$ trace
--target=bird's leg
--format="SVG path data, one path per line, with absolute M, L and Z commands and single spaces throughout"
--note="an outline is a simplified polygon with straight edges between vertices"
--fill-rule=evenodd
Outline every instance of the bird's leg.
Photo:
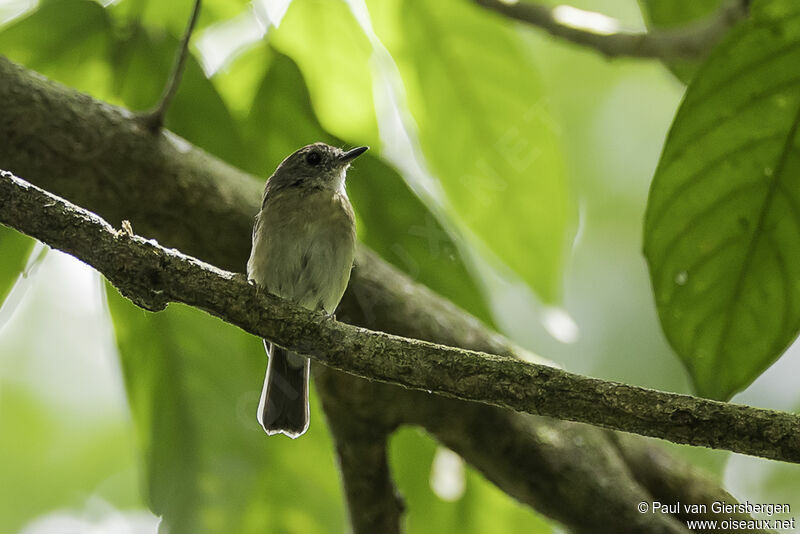
M 335 321 L 336 319 L 335 313 L 329 313 L 323 308 L 321 304 L 319 304 L 316 309 L 315 311 L 321 315 L 323 317 L 327 319 L 330 319 Z

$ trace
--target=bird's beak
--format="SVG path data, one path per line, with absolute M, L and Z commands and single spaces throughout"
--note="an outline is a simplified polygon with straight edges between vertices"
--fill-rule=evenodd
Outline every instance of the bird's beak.
M 341 156 L 339 160 L 341 164 L 346 164 L 350 162 L 368 150 L 370 148 L 367 146 L 362 146 L 360 147 L 354 148 L 346 152 Z

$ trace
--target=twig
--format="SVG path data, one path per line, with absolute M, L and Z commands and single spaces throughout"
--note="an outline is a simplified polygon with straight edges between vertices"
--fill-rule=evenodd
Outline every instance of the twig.
M 749 5 L 749 0 L 733 0 L 725 5 L 709 18 L 677 29 L 645 32 L 631 32 L 617 31 L 603 32 L 569 23 L 559 12 L 563 13 L 564 6 L 552 7 L 524 1 L 484 0 L 473 0 L 479 5 L 513 19 L 541 28 L 554 36 L 595 50 L 608 57 L 624 56 L 641 58 L 676 59 L 692 59 L 700 57 L 708 52 L 734 24 L 746 17 Z M 595 17 L 605 17 L 596 13 L 590 13 Z
M 177 92 L 179 86 L 183 75 L 186 60 L 189 54 L 189 42 L 199 15 L 202 0 L 195 0 L 194 6 L 174 61 L 173 67 L 158 103 L 153 109 L 138 115 L 138 119 L 150 130 L 154 132 L 160 130 L 163 126 L 167 110 Z
M 97 269 L 124 295 L 144 309 L 159 311 L 173 300 L 197 307 L 258 336 L 327 365 L 361 377 L 534 414 L 587 423 L 682 443 L 716 448 L 800 464 L 800 417 L 792 414 L 680 395 L 587 377 L 507 357 L 454 348 L 345 325 L 270 295 L 259 295 L 243 276 L 227 272 L 149 241 L 117 231 L 99 217 L 3 171 L 0 181 L 0 222 L 73 255 Z

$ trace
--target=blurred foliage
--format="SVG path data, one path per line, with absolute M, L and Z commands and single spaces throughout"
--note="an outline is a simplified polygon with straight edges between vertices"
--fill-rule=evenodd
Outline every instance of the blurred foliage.
M 125 0 L 111 4 L 110 9 L 117 18 L 122 19 L 134 20 L 138 24 L 161 33 L 167 33 L 172 36 L 179 37 L 183 35 L 190 14 L 194 4 L 194 0 L 155 1 L 150 0 Z M 199 32 L 220 21 L 233 17 L 249 6 L 250 2 L 246 0 L 202 0 L 202 6 L 195 32 Z M 162 58 L 152 58 L 157 61 Z M 48 0 L 52 2 L 60 0 Z
M 648 23 L 658 27 L 663 28 L 678 27 L 707 17 L 714 13 L 726 0 L 671 0 L 667 2 L 660 0 L 638 0 Z
M 191 55 L 187 61 L 186 67 L 180 87 L 166 116 L 166 127 L 200 147 L 235 165 L 242 166 L 247 162 L 247 154 L 243 146 L 238 127 L 213 83 L 207 78 L 197 60 Z M 179 43 L 178 38 L 142 26 L 139 21 L 128 21 L 115 44 L 110 60 L 113 70 L 113 82 L 111 98 L 127 108 L 142 111 L 153 107 L 158 101 L 170 72 Z
M 448 217 L 471 233 L 496 256 L 523 278 L 547 302 L 557 302 L 561 296 L 562 272 L 573 214 L 556 122 L 551 118 L 547 97 L 537 77 L 531 55 L 507 21 L 488 16 L 481 8 L 459 0 L 428 2 L 413 0 L 382 0 L 369 3 L 378 34 L 396 62 L 403 79 L 411 112 L 417 125 L 423 153 L 447 195 L 444 204 Z M 497 215 L 513 213 L 513 217 Z
M 594 374 L 619 378 L 636 366 L 642 376 L 672 364 L 656 328 L 640 258 L 625 255 L 638 246 L 644 189 L 661 137 L 653 118 L 673 112 L 650 88 L 672 87 L 641 64 L 606 61 L 575 46 L 564 47 L 462 0 L 353 0 L 294 0 L 279 28 L 265 26 L 266 38 L 234 54 L 209 80 L 193 53 L 166 121 L 172 131 L 230 163 L 264 178 L 295 148 L 320 139 L 340 146 L 372 145 L 349 173 L 348 190 L 357 211 L 359 238 L 388 261 L 491 325 L 518 315 L 527 337 L 537 317 L 511 297 L 491 295 L 491 279 L 466 257 L 509 268 L 545 302 L 561 303 L 565 277 L 574 280 L 572 302 L 594 306 L 580 321 L 582 341 L 571 347 L 536 338 L 546 356 L 566 354 Z M 132 486 L 139 478 L 142 499 L 171 526 L 171 532 L 325 532 L 345 530 L 346 518 L 330 438 L 314 393 L 311 430 L 301 440 L 266 439 L 254 418 L 266 361 L 260 341 L 196 310 L 174 305 L 158 315 L 140 311 L 110 288 L 108 298 L 133 420 L 76 426 L 20 385 L 0 377 L 0 477 L 7 489 L 0 496 L 0 532 L 14 532 L 27 520 L 60 507 L 79 508 L 87 495 L 98 495 L 119 508 L 141 506 Z M 796 158 L 797 50 L 790 45 L 800 31 L 792 0 L 772 0 L 755 5 L 756 22 L 738 29 L 698 72 L 697 62 L 668 65 L 685 82 L 696 76 L 675 122 L 653 185 L 645 240 L 661 324 L 703 394 L 723 397 L 751 382 L 796 334 L 796 283 L 782 290 L 781 258 L 787 271 L 800 264 L 794 227 Z M 135 111 L 153 107 L 162 91 L 194 1 L 121 0 L 105 6 L 90 0 L 43 0 L 38 8 L 0 28 L 0 53 L 58 81 Z M 466 468 L 464 494 L 451 503 L 439 498 L 429 484 L 437 444 L 417 430 L 403 429 L 392 438 L 391 467 L 409 507 L 408 532 L 550 532 L 551 525 Z M 423 168 L 430 171 L 436 187 L 431 195 L 418 197 L 419 182 L 380 157 L 388 137 L 375 110 L 382 86 L 402 82 L 397 104 Z M 649 26 L 667 29 L 717 10 L 722 0 L 639 0 Z M 23 267 L 32 241 L 0 226 L 0 303 Z M 204 0 L 196 37 L 238 17 L 255 17 L 246 0 Z M 777 465 L 763 476 L 773 502 L 787 500 L 796 472 Z M 575 246 L 592 262 L 588 267 L 568 257 L 576 216 L 576 182 L 583 201 L 585 230 Z M 711 344 L 726 320 L 729 335 L 707 359 L 690 350 L 692 336 Z M 696 462 L 716 470 L 727 455 L 683 448 Z M 646 71 L 652 84 L 633 88 L 644 103 L 626 98 L 631 78 Z M 138 472 L 123 451 L 134 433 L 141 459 Z M 629 126 L 654 128 L 643 142 Z M 647 353 L 668 361 L 635 360 Z M 111 483 L 102 477 L 121 472 Z M 640 103 L 647 111 L 634 117 Z
M 648 27 L 661 30 L 667 30 L 682 26 L 701 23 L 716 12 L 728 0 L 639 0 Z M 680 60 L 666 62 L 668 66 L 678 79 L 685 83 L 689 83 L 699 67 L 700 61 Z
M 18 278 L 24 267 L 28 256 L 32 248 L 34 241 L 26 236 L 4 226 L 0 226 L 0 252 L 2 252 L 2 261 L 0 261 L 0 304 L 1 306 L 14 283 Z
M 3 383 L 0 387 L 0 478 L 4 489 L 0 503 L 0 533 L 15 533 L 31 518 L 64 506 L 81 506 L 88 494 L 112 502 L 122 507 L 139 506 L 140 502 L 133 487 L 135 476 L 132 463 L 132 455 L 120 456 L 119 451 L 129 450 L 130 430 L 125 421 L 82 423 L 74 418 L 66 417 L 63 410 L 57 410 L 18 385 Z M 108 479 L 108 472 L 120 473 L 115 479 Z
M 471 534 L 523 532 L 527 534 L 548 534 L 554 531 L 545 519 L 531 516 L 529 509 L 510 499 L 497 488 L 486 483 L 481 475 L 468 467 L 465 471 L 463 494 L 454 502 L 445 501 L 433 491 L 430 483 L 431 469 L 438 447 L 437 443 L 418 429 L 404 428 L 393 434 L 390 444 L 390 459 L 396 484 L 404 496 L 408 509 L 414 511 L 407 516 L 407 532 L 458 532 L 462 534 Z M 455 531 L 452 525 L 459 525 Z
M 0 32 L 0 50 L 6 56 L 58 81 L 90 93 L 96 97 L 139 111 L 148 109 L 156 104 L 168 77 L 179 42 L 178 37 L 145 27 L 138 20 L 126 18 L 112 19 L 110 12 L 92 0 L 49 0 L 28 16 L 12 23 Z M 166 125 L 193 143 L 234 164 L 242 165 L 244 160 L 243 150 L 236 125 L 211 81 L 204 75 L 197 61 L 190 55 L 181 85 L 166 118 Z M 215 124 L 213 129 L 208 128 L 208 124 Z
M 307 82 L 315 111 L 323 127 L 333 134 L 346 140 L 375 147 L 379 145 L 377 123 L 374 110 L 370 59 L 372 52 L 371 44 L 344 2 L 339 0 L 294 0 L 279 27 L 270 34 L 270 43 L 282 52 L 293 58 L 302 71 Z
M 734 31 L 716 51 L 691 85 L 670 132 L 651 190 L 645 227 L 645 246 L 660 319 L 667 337 L 687 367 L 699 394 L 724 400 L 751 383 L 788 347 L 800 329 L 800 199 L 798 126 L 800 122 L 800 83 L 795 66 L 800 64 L 800 52 L 793 45 L 800 35 L 800 6 L 788 0 L 775 0 L 758 4 L 751 21 Z
M 34 12 L 5 26 L 0 33 L 0 52 L 7 57 L 47 76 L 82 91 L 108 96 L 107 88 L 111 78 L 112 66 L 108 60 L 113 38 L 111 21 L 107 11 L 97 3 L 89 0 L 71 0 L 67 1 L 51 0 L 41 4 Z
M 344 515 L 330 438 L 319 407 L 313 402 L 310 431 L 300 440 L 266 439 L 255 418 L 266 360 L 261 341 L 198 310 L 175 304 L 157 315 L 144 312 L 109 288 L 109 302 L 140 448 L 144 455 L 145 494 L 154 513 L 162 514 L 172 533 L 260 533 L 271 532 L 322 533 L 344 529 Z
M 674 28 L 690 24 L 708 17 L 724 4 L 726 0 L 672 0 L 666 3 L 659 0 L 639 0 L 642 10 L 649 25 L 661 28 Z

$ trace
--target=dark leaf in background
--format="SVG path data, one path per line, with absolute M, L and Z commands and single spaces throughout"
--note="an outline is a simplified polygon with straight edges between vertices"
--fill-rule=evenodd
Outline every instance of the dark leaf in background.
M 25 16 L 12 22 L 0 30 L 0 53 L 27 67 L 74 88 L 94 94 L 103 93 L 108 86 L 111 74 L 108 58 L 112 40 L 112 24 L 107 12 L 99 3 L 89 0 L 50 0 Z
M 191 533 L 247 534 L 281 532 L 325 533 L 344 530 L 344 515 L 328 430 L 312 391 L 311 429 L 300 440 L 266 436 L 257 423 L 255 415 L 267 359 L 260 340 L 195 309 L 174 304 L 159 314 L 144 313 L 109 287 L 109 303 L 140 448 L 144 453 L 144 492 L 154 513 L 162 515 L 172 534 Z
M 648 23 L 659 28 L 667 28 L 684 26 L 688 23 L 706 18 L 718 10 L 723 4 L 725 0 L 671 0 L 667 2 L 659 0 L 639 0 L 640 5 L 644 12 Z
M 116 18 L 127 18 L 152 30 L 166 30 L 170 35 L 179 36 L 183 34 L 193 8 L 195 0 L 177 0 L 167 1 L 145 0 L 121 0 L 110 5 L 109 9 Z M 194 35 L 199 35 L 208 26 L 236 16 L 249 6 L 249 0 L 203 0 L 199 18 L 195 27 Z
M 293 0 L 279 27 L 269 32 L 269 43 L 296 62 L 304 76 L 316 115 L 324 128 L 339 138 L 358 141 L 362 144 L 376 146 L 379 138 L 373 96 L 373 82 L 371 72 L 372 46 L 344 1 L 320 0 Z
M 283 159 L 302 146 L 318 141 L 324 141 L 335 145 L 342 143 L 321 128 L 311 106 L 309 94 L 302 76 L 293 60 L 265 44 L 247 54 L 257 54 L 269 61 L 269 65 L 263 75 L 246 118 L 242 120 L 241 127 L 248 154 L 245 170 L 266 179 Z M 237 61 L 247 59 L 240 57 Z
M 640 5 L 648 28 L 658 30 L 667 30 L 673 28 L 682 27 L 700 22 L 714 14 L 728 0 L 639 0 Z M 687 60 L 668 61 L 666 65 L 680 81 L 688 84 L 700 66 L 702 58 L 695 61 Z
M 723 400 L 747 386 L 778 358 L 800 330 L 800 143 L 797 136 L 800 123 L 800 5 L 790 0 L 774 0 L 753 5 L 752 21 L 734 31 L 717 50 L 692 82 L 670 132 L 651 188 L 646 217 L 644 244 L 661 324 L 669 341 L 687 367 L 698 394 Z
M 54 0 L 46 3 L 23 18 L 8 25 L 0 31 L 0 53 L 58 81 L 87 92 L 98 98 L 122 105 L 134 111 L 144 111 L 156 105 L 166 83 L 178 48 L 180 34 L 172 35 L 146 28 L 136 18 L 111 20 L 110 12 L 96 2 L 89 0 Z M 190 55 L 180 87 L 167 113 L 166 126 L 194 144 L 235 165 L 241 165 L 244 159 L 243 149 L 236 125 L 218 92 L 204 74 L 198 62 Z M 166 2 L 150 2 L 149 4 L 170 4 Z
M 245 160 L 245 153 L 237 126 L 223 100 L 194 57 L 189 55 L 181 84 L 166 114 L 166 127 L 198 146 L 234 165 L 242 165 Z M 113 98 L 126 107 L 136 111 L 148 110 L 158 102 L 168 78 L 179 46 L 179 39 L 172 35 L 154 32 L 135 21 L 130 21 L 115 43 L 112 64 L 114 80 L 113 85 Z
M 423 155 L 445 191 L 444 212 L 530 285 L 543 300 L 553 303 L 561 298 L 562 270 L 567 253 L 574 210 L 569 192 L 557 124 L 551 117 L 548 102 L 531 56 L 510 22 L 488 16 L 481 8 L 459 0 L 428 2 L 414 0 L 386 1 L 368 3 L 377 32 L 397 63 L 406 87 L 410 110 L 417 124 Z
M 413 278 L 443 295 L 486 322 L 491 324 L 491 318 L 481 293 L 465 267 L 457 247 L 444 229 L 402 180 L 401 176 L 373 153 L 369 152 L 357 159 L 348 175 L 347 189 L 357 214 L 359 239 Z M 316 120 L 302 75 L 293 61 L 284 55 L 273 52 L 271 65 L 257 94 L 244 128 L 249 150 L 249 169 L 263 176 L 272 172 L 282 159 L 301 146 L 320 140 L 340 146 L 349 146 L 324 131 Z

